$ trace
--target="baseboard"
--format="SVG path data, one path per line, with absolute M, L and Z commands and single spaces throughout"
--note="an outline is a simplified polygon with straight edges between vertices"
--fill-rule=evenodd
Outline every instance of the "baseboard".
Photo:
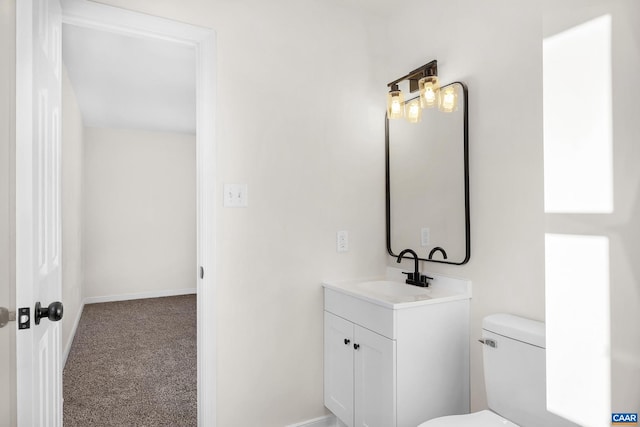
M 337 420 L 334 415 L 325 415 L 327 416 L 320 417 L 299 423 L 293 424 L 285 427 L 334 427 L 338 426 Z
M 62 363 L 63 369 L 66 364 L 74 339 L 77 330 L 83 311 L 85 303 L 85 300 L 83 300 L 78 311 L 76 318 L 74 321 L 71 332 L 70 332 L 68 341 L 65 345 L 64 350 Z
M 93 297 L 89 297 L 85 298 L 84 303 L 87 304 L 110 302 L 129 300 L 164 297 L 193 294 L 197 294 L 197 288 L 184 288 L 182 289 L 172 290 L 154 291 L 139 293 L 112 295 Z

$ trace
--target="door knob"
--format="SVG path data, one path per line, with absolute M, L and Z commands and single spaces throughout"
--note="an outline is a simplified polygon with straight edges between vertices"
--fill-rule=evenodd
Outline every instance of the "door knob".
M 347 345 L 350 343 L 350 340 L 346 338 L 344 340 L 344 344 Z
M 6 308 L 4 307 L 0 307 L 0 328 L 4 327 L 9 321 L 15 321 L 16 319 L 16 314 L 14 311 L 10 311 Z
M 37 326 L 40 322 L 40 319 L 45 317 L 52 321 L 59 321 L 63 316 L 63 304 L 60 302 L 55 302 L 51 303 L 48 307 L 44 308 L 41 307 L 41 303 L 37 302 L 35 306 L 35 323 Z

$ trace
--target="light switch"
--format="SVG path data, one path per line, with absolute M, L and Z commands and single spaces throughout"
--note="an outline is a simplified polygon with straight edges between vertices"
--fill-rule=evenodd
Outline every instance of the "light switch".
M 248 188 L 247 184 L 224 184 L 223 188 L 224 198 L 223 207 L 248 207 L 248 201 L 247 196 Z

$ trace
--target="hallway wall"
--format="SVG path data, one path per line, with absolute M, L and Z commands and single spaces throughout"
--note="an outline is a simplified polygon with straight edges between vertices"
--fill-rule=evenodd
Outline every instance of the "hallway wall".
M 191 134 L 86 127 L 84 133 L 84 173 L 85 179 L 83 209 L 85 229 L 83 235 L 84 263 L 84 295 L 90 303 L 107 299 L 120 299 L 144 295 L 155 296 L 177 293 L 196 293 L 196 261 L 195 136 Z
M 76 323 L 83 303 L 83 222 L 82 211 L 84 179 L 83 168 L 83 157 L 84 145 L 83 140 L 84 130 L 83 121 L 74 90 L 70 83 L 67 71 L 63 64 L 62 73 L 62 138 L 61 150 L 62 224 L 62 297 L 65 313 L 62 321 L 62 348 L 66 351 L 70 348 Z

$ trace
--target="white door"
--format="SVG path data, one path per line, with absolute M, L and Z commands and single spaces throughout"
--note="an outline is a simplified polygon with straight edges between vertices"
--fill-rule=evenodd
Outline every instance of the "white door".
M 324 405 L 349 427 L 353 426 L 354 403 L 353 388 L 353 323 L 325 311 L 324 316 L 325 320 L 324 326 Z
M 396 349 L 395 341 L 384 337 L 365 328 L 355 326 L 354 336 L 355 346 L 355 362 L 354 382 L 355 402 L 355 427 L 396 427 L 396 363 L 395 359 Z
M 37 324 L 36 304 L 40 302 L 45 310 L 53 302 L 61 301 L 60 157 L 61 117 L 61 10 L 58 0 L 18 0 L 16 26 L 16 252 L 16 307 L 30 309 L 29 327 L 17 330 L 17 406 L 18 426 L 62 426 L 62 390 L 60 334 L 60 324 L 53 321 L 61 317 L 61 306 L 51 306 L 50 312 Z M 22 317 L 19 310 L 18 321 Z

